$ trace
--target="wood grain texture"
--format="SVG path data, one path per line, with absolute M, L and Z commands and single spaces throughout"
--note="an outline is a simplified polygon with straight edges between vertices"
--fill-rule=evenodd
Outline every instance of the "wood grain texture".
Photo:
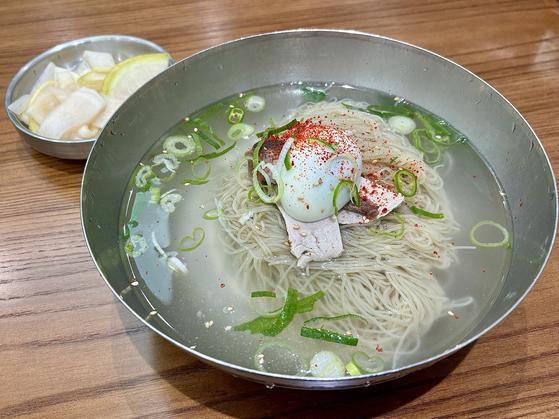
M 559 252 L 556 246 L 540 279 L 524 301 L 499 325 L 470 346 L 424 370 L 395 381 L 357 390 L 312 392 L 272 389 L 233 377 L 201 363 L 147 329 L 116 300 L 96 270 L 82 236 L 79 211 L 80 182 L 85 163 L 61 160 L 37 153 L 21 140 L 3 111 L 0 117 L 0 166 L 3 175 L 0 190 L 0 366 L 3 385 L 0 394 L 0 418 L 107 417 L 296 418 L 559 418 Z M 473 71 L 502 93 L 524 116 L 540 137 L 557 174 L 559 167 L 559 8 L 556 0 L 426 0 L 422 1 L 324 0 L 262 2 L 210 0 L 169 0 L 158 6 L 150 0 L 95 1 L 51 0 L 47 2 L 6 0 L 0 3 L 0 85 L 2 96 L 15 73 L 32 58 L 55 45 L 86 36 L 118 33 L 146 38 L 166 48 L 176 61 L 219 43 L 264 32 L 301 28 L 353 29 L 399 39 L 436 52 Z

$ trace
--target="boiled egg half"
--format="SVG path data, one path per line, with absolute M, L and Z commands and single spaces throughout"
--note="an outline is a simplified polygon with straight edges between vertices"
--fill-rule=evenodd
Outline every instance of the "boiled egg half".
M 358 183 L 362 168 L 362 158 L 359 149 L 353 140 L 344 133 L 333 128 L 315 124 L 308 124 L 304 129 L 296 133 L 293 137 L 293 141 L 288 151 L 288 157 L 291 168 L 287 167 L 283 161 L 278 161 L 277 167 L 280 171 L 282 181 L 284 185 L 284 193 L 280 200 L 281 207 L 292 217 L 303 222 L 316 222 L 333 215 L 335 211 L 333 199 L 336 188 L 341 181 L 345 180 Z M 339 190 L 336 198 L 336 205 L 339 210 L 350 200 L 351 193 L 348 186 L 344 185 Z

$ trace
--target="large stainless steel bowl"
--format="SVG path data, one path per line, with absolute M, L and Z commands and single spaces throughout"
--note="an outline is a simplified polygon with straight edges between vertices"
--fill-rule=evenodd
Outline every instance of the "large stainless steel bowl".
M 250 380 L 287 387 L 321 389 L 358 387 L 393 379 L 428 366 L 465 346 L 495 326 L 515 308 L 535 283 L 549 257 L 557 227 L 557 188 L 549 161 L 536 135 L 524 119 L 510 103 L 489 85 L 465 69 L 435 54 L 411 45 L 382 37 L 348 31 L 299 30 L 256 36 L 220 45 L 192 56 L 176 64 L 145 85 L 121 107 L 101 134 L 88 160 L 83 178 L 81 210 L 85 237 L 96 265 L 110 288 L 135 316 L 156 332 L 194 356 L 220 369 Z M 411 101 L 428 106 L 429 110 L 443 117 L 465 134 L 485 158 L 506 191 L 513 219 L 514 246 L 511 266 L 500 294 L 487 314 L 465 338 L 438 354 L 406 367 L 376 375 L 327 379 L 266 374 L 243 368 L 201 354 L 181 343 L 171 327 L 149 320 L 149 310 L 131 293 L 121 293 L 129 284 L 119 246 L 119 211 L 131 174 L 152 143 L 181 118 L 204 106 L 240 91 L 295 81 L 328 81 L 356 85 L 388 92 L 404 92 Z M 520 200 L 528 204 L 538 215 L 527 217 L 518 204 Z M 507 158 L 498 158 L 503 150 L 508 153 Z

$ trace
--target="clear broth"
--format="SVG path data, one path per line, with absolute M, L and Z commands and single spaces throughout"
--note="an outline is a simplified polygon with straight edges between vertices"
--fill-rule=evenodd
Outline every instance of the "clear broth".
M 143 234 L 148 243 L 148 250 L 140 257 L 133 259 L 123 254 L 128 263 L 130 281 L 139 284 L 132 288 L 148 310 L 157 312 L 150 319 L 174 330 L 176 339 L 185 346 L 206 355 L 241 367 L 254 368 L 254 353 L 265 337 L 226 329 L 257 317 L 251 306 L 250 291 L 236 286 L 235 269 L 229 256 L 220 249 L 218 236 L 221 223 L 202 219 L 203 213 L 216 206 L 215 197 L 211 192 L 225 170 L 232 170 L 236 162 L 257 140 L 253 134 L 249 140 L 239 140 L 233 150 L 222 157 L 211 161 L 212 172 L 206 185 L 197 186 L 180 184 L 180 179 L 193 178 L 189 168 L 181 168 L 175 178 L 160 185 L 162 193 L 175 187 L 183 197 L 173 214 L 167 214 L 157 205 L 148 204 L 130 234 Z M 473 329 L 489 310 L 500 290 L 509 268 L 511 252 L 505 248 L 489 249 L 460 249 L 460 245 L 471 247 L 469 232 L 478 221 L 490 219 L 512 231 L 510 215 L 498 181 L 482 156 L 467 142 L 447 149 L 437 169 L 445 183 L 444 189 L 454 216 L 460 227 L 451 240 L 456 246 L 454 261 L 448 269 L 433 272 L 449 299 L 457 307 L 449 306 L 422 337 L 419 351 L 399 357 L 397 368 L 416 363 L 451 349 Z M 271 117 L 279 124 L 288 117 L 289 110 L 306 103 L 301 94 L 301 83 L 257 89 L 253 92 L 266 99 L 266 108 L 258 114 L 247 111 L 244 122 L 254 124 L 256 133 L 267 129 Z M 301 325 L 294 321 L 278 338 L 302 351 L 309 360 L 318 349 L 333 350 L 347 363 L 356 349 L 342 345 L 302 338 L 298 334 Z M 314 83 L 313 87 L 327 91 L 326 100 L 349 99 L 384 105 L 394 104 L 396 97 L 382 92 L 325 83 Z M 174 273 L 159 259 L 150 242 L 153 231 L 161 247 L 168 251 L 177 251 L 190 270 L 186 276 Z M 197 227 L 203 227 L 206 235 L 201 247 L 188 252 L 178 252 L 178 243 Z M 162 136 L 141 160 L 146 164 L 163 149 L 162 142 L 171 135 L 185 135 L 184 122 L 180 122 Z M 130 215 L 137 189 L 132 178 L 129 192 L 123 200 L 121 212 L 123 228 Z M 209 116 L 207 120 L 216 134 L 225 140 L 229 126 L 226 117 Z M 294 374 L 288 362 L 284 365 L 278 360 L 276 373 Z M 225 106 L 214 114 L 220 115 L 238 96 L 221 100 Z M 203 144 L 205 153 L 215 152 L 211 146 Z M 127 240 L 122 238 L 122 249 Z

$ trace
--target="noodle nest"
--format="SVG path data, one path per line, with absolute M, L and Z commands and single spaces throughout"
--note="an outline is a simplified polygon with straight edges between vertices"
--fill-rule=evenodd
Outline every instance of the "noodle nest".
M 412 171 L 417 177 L 417 193 L 394 211 L 404 220 L 404 232 L 400 237 L 394 237 L 370 232 L 368 228 L 389 233 L 398 233 L 402 225 L 393 213 L 364 225 L 340 225 L 344 251 L 338 258 L 325 262 L 311 261 L 304 270 L 297 267 L 297 259 L 291 254 L 283 218 L 276 206 L 262 203 L 257 204 L 249 200 L 247 191 L 252 183 L 247 170 L 241 170 L 240 175 L 243 185 L 238 184 L 233 171 L 225 174 L 218 193 L 219 206 L 224 209 L 221 220 L 226 232 L 223 236 L 226 251 L 234 256 L 238 280 L 246 290 L 274 289 L 285 294 L 288 287 L 297 289 L 302 297 L 322 290 L 326 294 L 312 314 L 325 313 L 332 316 L 350 313 L 361 314 L 370 324 L 359 329 L 360 344 L 374 348 L 379 343 L 383 345 L 385 355 L 392 356 L 394 366 L 398 354 L 416 351 L 419 344 L 418 335 L 423 332 L 439 317 L 446 298 L 442 289 L 432 274 L 432 269 L 445 269 L 451 262 L 451 249 L 450 236 L 455 227 L 443 190 L 443 181 L 433 168 L 424 163 L 418 150 L 412 147 L 406 138 L 394 133 L 380 117 L 346 109 L 339 101 L 306 104 L 293 111 L 288 119 L 302 118 L 343 131 L 355 141 L 362 153 L 364 173 L 382 184 L 394 187 L 394 174 L 401 169 Z M 412 204 L 433 213 L 444 212 L 445 218 L 435 220 L 411 213 Z M 360 108 L 368 105 L 344 99 L 344 102 Z

